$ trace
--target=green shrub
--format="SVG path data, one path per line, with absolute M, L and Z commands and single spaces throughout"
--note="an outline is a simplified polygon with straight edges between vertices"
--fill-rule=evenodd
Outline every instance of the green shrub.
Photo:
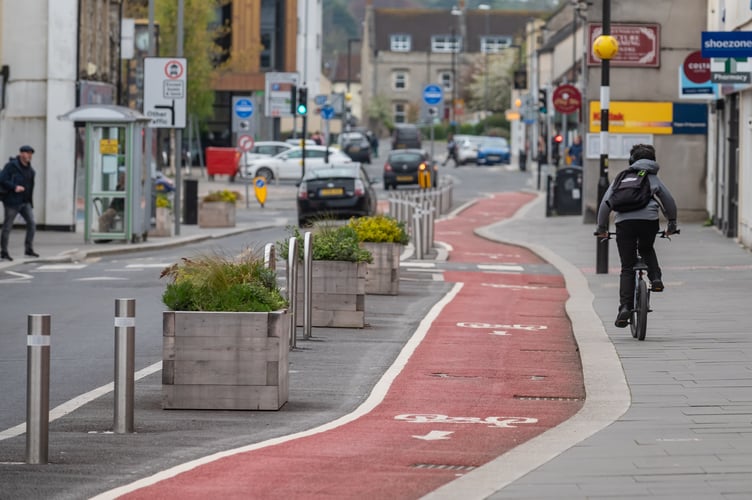
M 353 228 L 347 225 L 339 226 L 324 224 L 319 226 L 313 231 L 312 260 L 360 262 L 372 262 L 373 257 L 369 251 L 361 247 L 357 234 Z M 299 259 L 302 260 L 304 255 L 304 237 L 296 226 L 287 226 L 291 236 L 297 238 L 297 244 Z M 287 258 L 289 254 L 289 239 L 277 243 L 280 254 L 283 258 Z
M 214 311 L 269 312 L 287 308 L 287 302 L 278 289 L 275 271 L 264 267 L 262 259 L 252 254 L 247 255 L 236 261 L 219 254 L 200 256 L 193 259 L 183 258 L 181 262 L 163 270 L 159 278 L 166 277 L 171 279 L 162 296 L 163 303 L 170 309 L 176 311 Z
M 238 192 L 227 190 L 220 191 L 214 191 L 209 193 L 203 197 L 203 201 L 208 202 L 227 202 L 234 203 L 240 198 L 240 194 Z
M 378 215 L 353 218 L 347 224 L 354 229 L 357 234 L 359 241 L 363 242 L 386 243 L 394 243 L 407 244 L 409 241 L 409 237 L 405 228 L 405 224 L 393 218 L 379 214 Z

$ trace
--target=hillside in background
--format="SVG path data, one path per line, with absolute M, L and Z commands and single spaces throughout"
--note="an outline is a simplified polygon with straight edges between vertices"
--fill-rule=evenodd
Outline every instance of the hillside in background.
M 364 19 L 366 4 L 367 0 L 323 0 L 323 55 L 323 62 L 325 66 L 332 64 L 337 55 L 347 52 L 347 39 L 359 38 L 361 33 L 361 25 Z M 492 9 L 519 10 L 539 11 L 543 12 L 554 10 L 561 0 L 482 0 L 469 2 L 465 1 L 467 8 L 476 8 L 481 2 L 490 5 Z M 374 8 L 392 8 L 396 7 L 411 8 L 430 8 L 451 10 L 454 5 L 458 5 L 458 0 L 371 0 Z

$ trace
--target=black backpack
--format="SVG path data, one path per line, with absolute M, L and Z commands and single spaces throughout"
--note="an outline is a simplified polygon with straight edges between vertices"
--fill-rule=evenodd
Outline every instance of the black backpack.
M 647 206 L 652 197 L 652 192 L 648 175 L 647 170 L 639 170 L 639 171 L 627 169 L 618 174 L 613 184 L 611 196 L 606 202 L 611 209 L 618 212 L 627 212 L 641 209 Z

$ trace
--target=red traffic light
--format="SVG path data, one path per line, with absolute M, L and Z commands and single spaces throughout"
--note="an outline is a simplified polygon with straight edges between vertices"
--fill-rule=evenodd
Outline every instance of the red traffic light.
M 559 143 L 563 142 L 563 136 L 559 134 L 558 134 L 554 137 L 554 141 L 557 143 Z

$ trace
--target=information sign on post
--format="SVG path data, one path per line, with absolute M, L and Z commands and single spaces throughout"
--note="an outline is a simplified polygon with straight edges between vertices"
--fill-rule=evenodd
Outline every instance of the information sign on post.
M 143 113 L 152 120 L 148 127 L 157 128 L 186 128 L 187 74 L 187 62 L 185 58 L 174 58 L 146 57 L 144 61 L 144 106 Z
M 297 73 L 269 72 L 265 74 L 265 113 L 267 117 L 293 117 L 294 115 L 291 111 L 290 100 L 292 88 L 298 85 L 299 77 Z
M 233 111 L 232 118 L 232 133 L 242 133 L 250 131 L 251 125 L 250 118 L 253 116 L 255 108 L 251 96 L 237 96 L 232 98 L 232 107 Z
M 424 87 L 423 94 L 423 100 L 426 105 L 431 106 L 435 106 L 439 104 L 443 101 L 443 90 L 439 85 L 433 84 L 429 84 Z M 430 113 L 431 118 L 430 137 L 430 151 L 432 160 L 434 156 L 434 116 Z M 430 172 L 429 174 L 429 180 L 430 178 Z

